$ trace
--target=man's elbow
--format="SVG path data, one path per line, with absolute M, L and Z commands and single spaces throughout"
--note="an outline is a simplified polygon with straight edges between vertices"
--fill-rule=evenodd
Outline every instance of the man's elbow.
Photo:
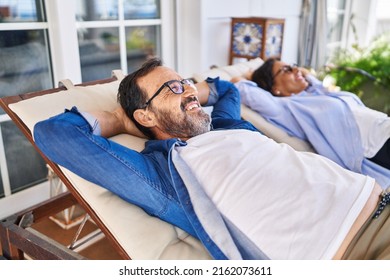
M 80 133 L 80 128 L 88 125 L 81 116 L 66 116 L 70 113 L 66 113 L 40 122 L 39 122 L 34 126 L 33 137 L 34 135 L 34 140 L 37 146 L 49 159 L 58 164 L 61 164 L 65 158 L 71 155 L 74 147 L 71 146 L 75 144 L 74 140 Z

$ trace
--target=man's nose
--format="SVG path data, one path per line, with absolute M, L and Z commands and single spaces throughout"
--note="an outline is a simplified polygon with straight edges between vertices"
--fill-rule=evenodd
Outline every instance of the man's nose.
M 187 84 L 183 85 L 184 87 L 184 89 L 183 96 L 196 95 L 197 97 L 198 93 L 197 90 L 194 84 Z

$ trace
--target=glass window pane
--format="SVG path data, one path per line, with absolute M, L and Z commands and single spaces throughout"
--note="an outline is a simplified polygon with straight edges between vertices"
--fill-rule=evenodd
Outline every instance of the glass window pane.
M 155 19 L 160 18 L 160 1 L 158 0 L 125 0 L 124 3 L 124 18 L 127 19 Z
M 8 170 L 11 188 L 11 192 L 14 193 L 44 181 L 47 176 L 47 169 L 44 161 L 42 158 L 12 121 L 2 123 L 1 127 L 2 131 Z
M 49 52 L 46 31 L 44 30 L 17 30 L 13 31 L 0 31 L 0 87 L 1 89 L 0 96 L 6 96 L 52 88 L 53 86 L 49 56 Z M 0 113 L 4 113 L 1 109 Z
M 344 11 L 346 2 L 344 1 L 346 0 L 328 0 L 327 3 L 327 7 L 328 13 L 327 11 L 328 29 L 328 42 L 330 43 L 337 42 L 341 41 L 342 32 L 344 20 L 344 16 L 345 12 Z
M 161 56 L 160 39 L 160 26 L 141 26 L 139 27 L 126 27 L 126 45 L 127 53 L 128 73 L 132 72 L 141 66 L 142 63 L 146 61 L 149 56 Z
M 79 29 L 79 48 L 81 64 L 82 80 L 84 82 L 106 78 L 111 76 L 111 71 L 115 69 L 120 69 L 120 57 L 118 28 L 90 28 L 88 29 Z
M 112 20 L 118 20 L 118 0 L 85 0 L 79 1 L 76 1 L 76 21 L 91 21 Z
M 345 0 L 327 0 L 327 4 L 328 10 L 333 11 L 340 10 L 344 10 L 345 8 Z
M 0 97 L 9 96 L 24 93 L 52 88 L 53 86 L 51 70 L 51 63 L 49 57 L 49 51 L 47 39 L 47 35 L 45 30 L 16 30 L 12 31 L 0 31 Z M 46 179 L 47 174 L 46 167 L 42 159 L 12 121 L 8 121 L 1 124 L 1 126 L 12 192 L 18 191 L 28 187 Z M 6 113 L 1 109 L 0 114 Z
M 333 14 L 335 15 L 328 15 L 328 43 L 337 42 L 341 41 L 343 24 L 344 20 L 344 15 L 337 15 Z
M 17 0 L 19 1 L 11 0 L 0 0 L 0 23 L 3 22 L 41 22 L 46 21 L 45 17 L 43 4 L 43 0 Z

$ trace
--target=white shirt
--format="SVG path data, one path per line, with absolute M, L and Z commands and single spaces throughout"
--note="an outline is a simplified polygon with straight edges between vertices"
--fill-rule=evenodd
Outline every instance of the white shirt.
M 384 144 L 390 137 L 390 119 L 385 113 L 374 110 L 357 104 L 351 97 L 347 96 L 340 96 L 350 107 L 355 119 L 359 129 L 364 150 L 364 156 L 367 158 L 371 158 L 376 155 L 376 154 Z

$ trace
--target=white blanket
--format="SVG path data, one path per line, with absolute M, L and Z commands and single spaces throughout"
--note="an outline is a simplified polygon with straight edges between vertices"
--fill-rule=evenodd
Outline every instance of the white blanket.
M 190 139 L 186 147 L 177 147 L 176 151 L 192 171 L 195 177 L 223 216 L 240 230 L 271 259 L 332 259 L 369 196 L 374 186 L 374 179 L 344 169 L 324 157 L 311 153 L 297 152 L 287 145 L 277 143 L 258 133 L 245 130 L 222 130 L 207 133 Z M 183 179 L 187 186 L 194 183 Z M 176 166 L 180 174 L 180 166 Z M 207 215 L 200 217 L 207 219 Z

